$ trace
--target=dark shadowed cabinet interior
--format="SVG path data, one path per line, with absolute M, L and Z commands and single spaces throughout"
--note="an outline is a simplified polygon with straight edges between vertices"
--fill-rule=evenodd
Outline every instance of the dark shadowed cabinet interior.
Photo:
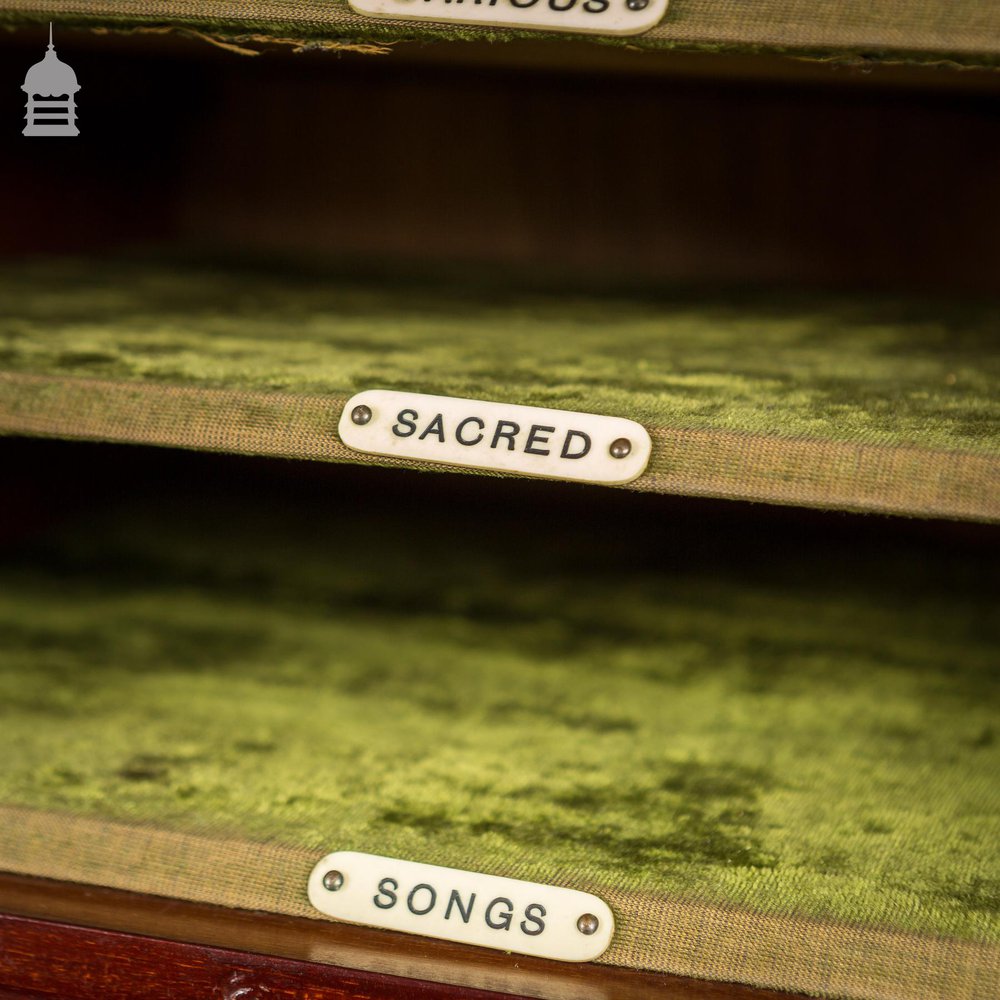
M 371 17 L 338 0 L 0 1 L 0 436 L 0 999 L 541 998 L 552 1000 L 761 1000 L 793 995 L 856 1000 L 993 1000 L 1000 992 L 1000 673 L 997 569 L 1000 556 L 1000 8 L 993 3 L 674 0 L 647 34 L 616 38 Z M 309 872 L 333 851 L 359 852 L 593 893 L 612 907 L 615 933 L 598 960 L 576 964 L 327 919 L 307 897 Z M 353 395 L 375 388 L 629 418 L 649 431 L 650 462 L 631 484 L 613 487 L 478 471 L 355 450 L 337 429 Z M 79 135 L 21 134 L 48 101 L 62 107 Z M 40 81 L 51 21 L 61 96 Z

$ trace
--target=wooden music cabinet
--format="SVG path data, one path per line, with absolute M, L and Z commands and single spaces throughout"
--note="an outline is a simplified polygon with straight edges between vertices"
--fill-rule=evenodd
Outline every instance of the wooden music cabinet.
M 382 20 L 332 0 L 0 1 L 3 219 L 0 248 L 0 998 L 482 998 L 751 1000 L 790 995 L 876 1000 L 993 1000 L 1000 991 L 1000 741 L 997 588 L 1000 506 L 1000 8 L 986 1 L 672 0 L 656 27 L 631 37 L 585 36 L 460 22 L 485 15 L 441 6 L 438 20 Z M 494 947 L 464 944 L 480 912 L 459 897 L 456 941 L 428 937 L 437 890 L 419 907 L 397 877 L 378 905 L 409 907 L 412 934 L 328 918 L 309 901 L 309 875 L 325 855 L 344 850 L 592 894 L 611 907 L 615 933 L 594 962 L 528 955 L 545 907 L 486 918 Z M 501 2 L 503 18 L 603 16 L 605 7 Z M 387 417 L 370 400 L 405 399 Z M 647 3 L 605 9 L 640 17 Z

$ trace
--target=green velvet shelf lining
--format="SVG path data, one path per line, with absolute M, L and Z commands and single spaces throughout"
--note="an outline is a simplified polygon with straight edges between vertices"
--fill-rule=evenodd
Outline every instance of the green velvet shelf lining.
M 335 434 L 340 411 L 350 394 L 365 388 L 392 388 L 621 415 L 643 422 L 655 442 L 650 466 L 634 488 L 826 507 L 987 520 L 1000 519 L 1000 371 L 995 302 L 944 303 L 775 293 L 589 292 L 518 287 L 508 283 L 347 277 L 321 273 L 124 262 L 44 262 L 7 267 L 0 279 L 0 432 L 90 438 L 337 461 L 373 461 L 344 447 Z
M 304 876 L 325 851 L 351 849 L 588 888 L 613 902 L 620 928 L 605 962 L 867 1000 L 985 1000 L 1000 974 L 1000 757 L 993 556 L 938 545 L 852 544 L 677 516 L 669 528 L 628 514 L 641 498 L 622 496 L 616 519 L 643 533 L 640 551 L 599 512 L 560 520 L 514 502 L 486 508 L 487 484 L 464 503 L 421 503 L 418 496 L 320 498 L 301 508 L 274 501 L 243 481 L 244 501 L 189 487 L 150 500 L 124 488 L 104 516 L 82 516 L 3 561 L 0 581 L 0 869 L 309 916 Z
M 654 49 L 675 47 L 790 52 L 828 58 L 865 56 L 890 60 L 943 61 L 985 66 L 995 65 L 1000 57 L 1000 8 L 990 0 L 847 0 L 763 0 L 750 6 L 707 0 L 672 0 L 661 23 L 641 36 L 599 39 L 604 43 Z M 386 21 L 354 13 L 345 0 L 150 0 L 140 3 L 117 0 L 0 0 L 0 18 L 14 24 L 56 17 L 63 23 L 122 26 L 185 26 L 231 38 L 256 34 L 311 40 L 368 44 L 410 39 L 439 40 L 456 39 L 565 38 L 574 36 L 426 22 Z

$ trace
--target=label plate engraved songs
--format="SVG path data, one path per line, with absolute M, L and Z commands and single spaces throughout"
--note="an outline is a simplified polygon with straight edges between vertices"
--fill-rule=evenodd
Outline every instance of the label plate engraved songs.
M 568 962 L 586 962 L 597 958 L 609 947 L 614 930 L 614 917 L 608 905 L 594 895 L 571 889 L 354 852 L 339 852 L 328 855 L 314 867 L 307 884 L 310 903 L 324 914 L 343 921 Z
M 663 17 L 669 0 L 350 0 L 350 5 L 358 12 L 380 18 L 472 24 L 563 32 L 611 35 L 632 35 L 644 32 L 655 26 Z
M 645 469 L 652 449 L 649 435 L 639 423 L 622 418 L 537 407 L 386 390 L 368 390 L 357 394 L 347 403 L 339 423 L 339 436 L 348 447 L 367 453 L 566 480 L 608 484 L 624 484 L 637 478 Z

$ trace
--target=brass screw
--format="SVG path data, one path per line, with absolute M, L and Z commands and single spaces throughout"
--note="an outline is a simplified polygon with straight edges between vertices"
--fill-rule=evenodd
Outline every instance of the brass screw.
M 622 459 L 626 457 L 631 453 L 632 447 L 630 440 L 623 438 L 619 438 L 612 442 L 609 448 L 609 452 L 612 457 L 616 459 Z
M 323 886 L 329 891 L 334 892 L 339 890 L 344 884 L 344 876 L 340 871 L 332 870 L 325 874 L 322 880 Z

